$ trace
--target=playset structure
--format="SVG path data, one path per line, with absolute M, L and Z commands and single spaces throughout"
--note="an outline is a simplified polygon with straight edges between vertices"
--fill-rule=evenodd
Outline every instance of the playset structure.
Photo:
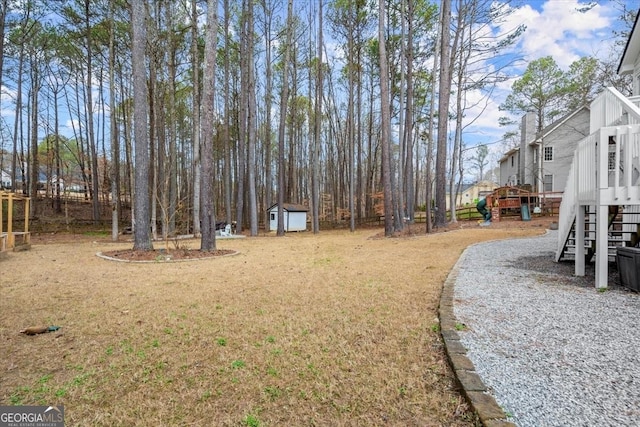
M 30 198 L 25 196 L 10 192 L 0 190 L 0 252 L 16 248 L 16 238 L 21 239 L 19 246 L 28 248 L 30 244 L 29 219 Z M 24 226 L 22 230 L 14 231 L 14 219 L 13 215 L 15 202 L 23 203 L 24 217 Z M 4 216 L 6 213 L 6 221 Z

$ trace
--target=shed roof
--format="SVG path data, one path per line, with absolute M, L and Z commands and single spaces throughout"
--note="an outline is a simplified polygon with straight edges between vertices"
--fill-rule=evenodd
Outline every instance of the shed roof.
M 289 212 L 308 212 L 309 208 L 306 205 L 288 203 L 284 203 L 283 206 L 283 210 L 285 210 Z M 267 209 L 269 211 L 278 206 L 277 202 Z

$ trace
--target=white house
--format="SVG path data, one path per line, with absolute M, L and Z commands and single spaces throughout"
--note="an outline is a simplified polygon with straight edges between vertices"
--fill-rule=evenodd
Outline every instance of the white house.
M 11 175 L 3 170 L 1 170 L 0 173 L 1 178 L 0 181 L 0 188 L 11 188 L 12 184 Z
M 608 271 L 610 247 L 615 250 L 621 246 L 635 246 L 640 236 L 638 229 L 640 221 L 640 28 L 636 19 L 618 69 L 618 75 L 633 75 L 633 95 L 628 97 L 611 87 L 603 90 L 590 105 L 590 134 L 578 143 L 574 154 L 560 208 L 556 261 L 573 257 L 575 264 L 575 276 L 585 275 L 585 263 L 595 256 L 595 286 L 600 289 L 608 287 Z M 624 216 L 616 222 L 615 217 Z
M 478 200 L 493 192 L 498 186 L 495 182 L 484 180 L 472 184 L 468 184 L 463 187 L 457 195 L 456 203 L 456 207 L 475 206 Z M 448 194 L 446 199 L 447 209 L 449 209 L 450 199 Z
M 284 228 L 284 231 L 307 231 L 307 215 L 309 208 L 303 205 L 287 203 L 283 204 Z M 277 230 L 278 226 L 278 204 L 274 204 L 268 209 L 269 215 L 269 222 L 270 230 Z
M 536 117 L 534 113 L 529 113 L 523 116 L 521 124 L 521 144 L 505 153 L 500 160 L 500 186 L 528 186 L 532 191 L 541 193 L 560 192 L 564 190 L 573 156 L 579 141 L 589 135 L 590 108 L 585 106 L 566 115 L 543 129 L 541 137 L 536 137 Z

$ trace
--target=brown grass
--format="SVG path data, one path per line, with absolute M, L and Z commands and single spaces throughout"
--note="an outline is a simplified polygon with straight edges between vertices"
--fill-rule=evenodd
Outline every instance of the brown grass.
M 438 332 L 437 309 L 443 281 L 465 247 L 475 242 L 540 233 L 545 228 L 528 223 L 482 228 L 468 222 L 461 230 L 402 238 L 372 239 L 381 230 L 333 231 L 217 241 L 218 249 L 238 250 L 240 255 L 188 262 L 139 264 L 113 262 L 96 257 L 95 252 L 131 248 L 131 242 L 115 243 L 97 237 L 34 237 L 31 251 L 10 253 L 0 261 L 0 404 L 64 404 L 67 425 L 264 426 L 473 426 L 478 424 L 455 387 Z M 59 325 L 60 331 L 29 337 L 18 333 L 27 326 Z M 199 242 L 193 240 L 183 244 L 197 249 Z

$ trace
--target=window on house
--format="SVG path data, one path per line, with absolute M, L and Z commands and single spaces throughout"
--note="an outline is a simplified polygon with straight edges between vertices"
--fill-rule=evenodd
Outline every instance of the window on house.
M 549 161 L 553 161 L 553 147 L 547 146 L 548 147 L 544 147 L 544 161 L 549 162 Z
M 515 156 L 512 156 L 511 159 L 511 166 L 513 169 L 514 165 L 514 160 Z
M 271 214 L 270 212 L 270 219 L 271 221 L 275 221 L 276 219 L 276 214 L 272 212 Z
M 543 180 L 543 191 L 545 192 L 549 192 L 553 191 L 553 175 L 549 174 L 545 174 Z

